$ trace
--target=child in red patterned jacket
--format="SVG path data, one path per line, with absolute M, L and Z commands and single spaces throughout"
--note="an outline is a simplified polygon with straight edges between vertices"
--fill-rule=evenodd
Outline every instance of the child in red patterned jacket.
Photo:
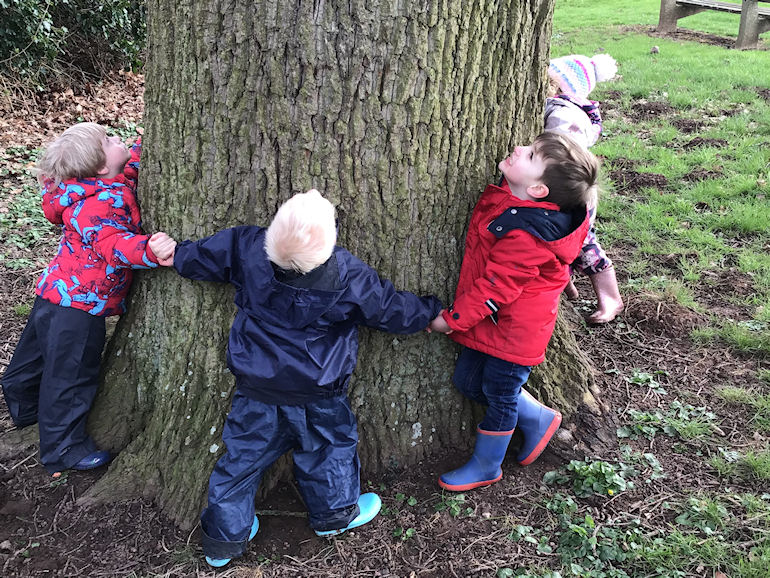
M 494 483 L 502 478 L 501 466 L 515 427 L 523 434 L 524 441 L 516 460 L 522 465 L 529 465 L 540 455 L 561 422 L 561 414 L 539 402 L 524 389 L 533 366 L 542 362 L 555 325 L 560 295 L 569 280 L 569 265 L 578 255 L 589 227 L 587 205 L 595 197 L 598 160 L 570 137 L 554 132 L 544 132 L 529 146 L 519 146 L 498 164 L 504 178 L 499 186 L 488 185 L 475 206 L 466 237 L 465 251 L 453 305 L 430 323 L 430 330 L 449 334 L 450 338 L 464 346 L 456 363 L 453 383 L 465 396 L 488 407 L 476 433 L 476 446 L 469 462 L 457 469 L 439 476 L 439 486 L 452 491 L 464 491 Z
M 105 317 L 125 312 L 124 300 L 131 284 L 133 269 L 170 265 L 175 243 L 170 241 L 153 251 L 146 245 L 150 236 L 142 234 L 136 191 L 141 143 L 137 143 L 130 151 L 116 136 L 108 137 L 104 128 L 94 123 L 79 123 L 66 130 L 47 147 L 38 164 L 44 214 L 49 221 L 62 226 L 62 236 L 57 254 L 42 273 L 37 285 L 35 302 L 13 357 L 2 378 L 2 389 L 14 424 L 19 428 L 39 423 L 40 460 L 51 474 L 66 469 L 89 470 L 110 462 L 110 453 L 98 450 L 86 431 L 87 416 L 97 391 L 102 351 L 105 339 Z

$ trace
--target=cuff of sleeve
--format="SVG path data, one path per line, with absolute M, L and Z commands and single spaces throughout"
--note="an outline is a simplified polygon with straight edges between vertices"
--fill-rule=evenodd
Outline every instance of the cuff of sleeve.
M 459 319 L 459 313 L 455 312 L 453 308 L 451 307 L 442 311 L 442 316 L 446 322 L 453 331 L 462 331 L 458 326 L 457 320 Z
M 148 242 L 145 248 L 145 253 L 149 261 L 157 265 L 159 262 L 157 257 L 151 249 Z

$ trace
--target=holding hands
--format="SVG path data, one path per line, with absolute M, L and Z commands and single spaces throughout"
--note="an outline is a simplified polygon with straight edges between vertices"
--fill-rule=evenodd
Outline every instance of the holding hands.
M 442 315 L 445 310 L 442 310 L 430 323 L 426 330 L 430 333 L 435 331 L 436 332 L 447 334 L 451 333 L 452 331 Z
M 173 266 L 175 250 L 177 243 L 176 241 L 164 232 L 157 232 L 151 236 L 148 242 L 149 247 L 156 257 L 160 266 Z

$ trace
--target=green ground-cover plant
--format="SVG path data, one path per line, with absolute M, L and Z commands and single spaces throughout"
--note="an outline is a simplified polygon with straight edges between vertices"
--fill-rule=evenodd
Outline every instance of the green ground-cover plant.
M 629 409 L 630 424 L 622 426 L 617 429 L 617 434 L 619 438 L 637 439 L 641 436 L 651 439 L 661 432 L 669 436 L 688 441 L 697 440 L 707 440 L 716 426 L 717 416 L 705 406 L 697 407 L 674 400 L 666 412 L 658 410 L 648 411 Z
M 453 494 L 453 493 L 442 492 L 438 497 L 438 500 L 434 507 L 435 512 L 446 512 L 452 517 L 467 517 L 474 515 L 474 508 L 469 505 L 466 495 L 462 493 Z
M 571 482 L 572 490 L 576 496 L 582 498 L 594 495 L 603 496 L 612 496 L 628 489 L 632 489 L 635 485 L 629 479 L 639 474 L 634 468 L 622 463 L 614 464 L 600 460 L 592 460 L 587 458 L 583 460 L 571 460 L 568 465 L 555 471 L 547 472 L 542 480 L 547 484 L 567 484 Z
M 510 519 L 507 539 L 540 554 L 557 555 L 560 562 L 560 576 L 621 578 L 636 576 L 664 577 L 702 575 L 706 569 L 724 571 L 730 576 L 759 577 L 768 560 L 768 548 L 761 538 L 770 530 L 770 494 L 759 495 L 727 492 L 720 495 L 701 493 L 663 503 L 662 508 L 672 514 L 670 526 L 652 526 L 642 517 L 622 514 L 580 503 L 566 493 L 545 494 L 538 505 L 546 517 L 539 526 L 521 525 Z M 545 570 L 530 569 L 499 575 L 512 576 L 541 576 Z
M 10 147 L 0 151 L 0 186 L 3 190 L 3 210 L 0 210 L 0 264 L 10 270 L 27 269 L 40 265 L 29 256 L 33 254 L 32 249 L 42 242 L 50 239 L 53 227 L 45 218 L 40 207 L 40 194 L 32 168 L 39 154 L 39 150 L 20 147 Z
M 703 569 L 720 570 L 730 576 L 758 578 L 766 575 L 770 556 L 770 550 L 766 537 L 770 528 L 770 495 L 734 494 L 729 492 L 721 495 L 698 494 L 677 502 L 668 503 L 664 506 L 676 514 L 673 529 L 660 535 L 654 532 L 647 535 L 637 558 L 637 565 L 655 568 L 658 576 L 689 576 L 694 562 Z

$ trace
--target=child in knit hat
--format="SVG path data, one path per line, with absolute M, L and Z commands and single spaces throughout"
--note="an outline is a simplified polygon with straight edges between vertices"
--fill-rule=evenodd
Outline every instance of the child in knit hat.
M 545 130 L 566 133 L 587 149 L 597 142 L 602 130 L 602 125 L 598 102 L 589 100 L 588 96 L 598 82 L 609 80 L 617 73 L 617 63 L 609 54 L 599 54 L 592 57 L 580 55 L 571 55 L 551 60 L 548 69 L 549 89 L 545 112 Z M 597 297 L 598 309 L 588 317 L 588 323 L 601 324 L 612 321 L 624 308 L 612 262 L 599 244 L 594 225 L 596 206 L 589 208 L 592 220 L 590 229 L 578 258 L 572 265 L 573 270 L 588 275 Z M 576 299 L 579 293 L 571 280 L 565 291 L 569 299 Z

